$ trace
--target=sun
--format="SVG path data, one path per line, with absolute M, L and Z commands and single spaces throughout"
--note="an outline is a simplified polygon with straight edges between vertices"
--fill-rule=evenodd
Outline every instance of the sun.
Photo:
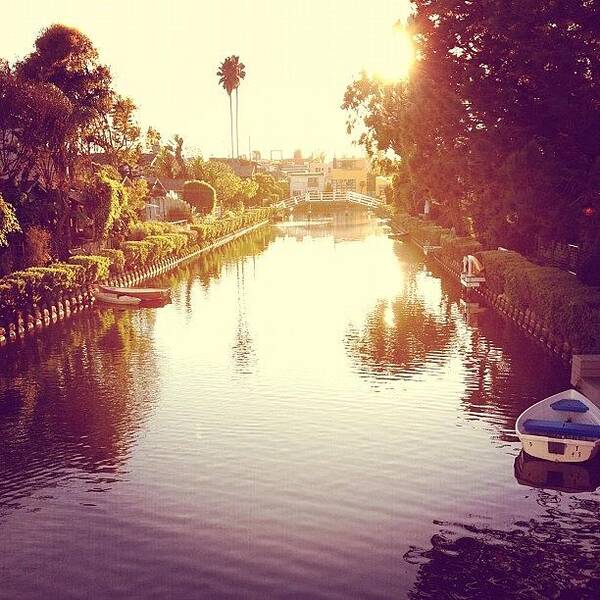
M 415 61 L 415 49 L 411 35 L 404 29 L 400 29 L 395 27 L 385 35 L 382 35 L 376 47 L 371 54 L 371 64 L 366 70 L 372 75 L 380 78 L 388 82 L 393 82 L 409 78 L 411 69 Z

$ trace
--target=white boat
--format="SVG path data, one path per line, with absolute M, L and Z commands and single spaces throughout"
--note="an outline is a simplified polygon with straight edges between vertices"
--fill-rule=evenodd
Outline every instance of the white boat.
M 166 300 L 170 299 L 170 288 L 141 288 L 115 287 L 98 284 L 96 287 L 101 293 L 115 295 L 120 297 L 125 296 L 135 297 L 144 300 Z
M 96 287 L 93 291 L 96 300 L 107 304 L 130 306 L 137 306 L 142 302 L 141 298 L 135 297 L 134 296 L 120 295 L 103 291 Z
M 582 394 L 572 388 L 549 397 L 535 404 L 523 412 L 517 419 L 515 429 L 525 452 L 531 456 L 554 462 L 567 462 L 574 463 L 587 461 L 594 457 L 600 448 L 600 408 Z

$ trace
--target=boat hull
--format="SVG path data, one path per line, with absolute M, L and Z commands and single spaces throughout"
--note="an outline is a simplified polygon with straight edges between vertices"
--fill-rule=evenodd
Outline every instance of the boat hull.
M 138 298 L 141 300 L 159 300 L 168 299 L 170 296 L 170 289 L 150 288 L 138 288 L 114 287 L 99 285 L 98 290 L 102 293 L 108 295 L 125 296 Z
M 102 303 L 113 305 L 124 306 L 138 306 L 141 304 L 142 300 L 136 297 L 123 295 L 118 296 L 113 294 L 106 293 L 99 290 L 94 291 L 94 296 L 96 300 Z
M 525 453 L 533 457 L 553 462 L 577 463 L 589 461 L 598 454 L 598 442 L 592 442 L 585 440 L 572 440 L 542 436 L 522 434 L 518 435 Z M 565 449 L 562 454 L 549 451 L 552 447 Z

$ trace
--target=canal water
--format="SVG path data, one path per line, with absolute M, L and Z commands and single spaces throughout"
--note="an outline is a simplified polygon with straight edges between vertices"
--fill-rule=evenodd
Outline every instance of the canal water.
M 0 599 L 292 598 L 596 598 L 600 576 L 600 501 L 597 466 L 556 466 L 524 459 L 513 431 L 516 415 L 537 400 L 568 387 L 568 369 L 495 312 L 463 302 L 459 287 L 408 245 L 390 240 L 380 225 L 342 216 L 332 222 L 295 222 L 264 228 L 155 281 L 172 288 L 174 303 L 159 309 L 128 310 L 96 307 L 0 353 Z

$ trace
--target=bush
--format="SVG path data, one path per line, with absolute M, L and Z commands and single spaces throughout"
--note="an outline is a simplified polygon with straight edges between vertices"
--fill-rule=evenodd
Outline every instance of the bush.
M 0 319 L 10 319 L 13 315 L 16 309 L 16 303 L 15 290 L 12 284 L 4 279 L 0 279 Z
M 0 314 L 6 318 L 14 317 L 15 313 L 36 307 L 43 303 L 50 304 L 59 300 L 62 296 L 76 291 L 84 279 L 85 270 L 83 266 L 63 263 L 55 263 L 47 267 L 32 267 L 22 271 L 18 271 L 0 279 Z
M 130 225 L 127 240 L 140 241 L 145 239 L 150 236 L 178 231 L 180 226 L 171 223 L 160 221 L 147 221 L 143 222 L 137 222 Z
M 477 258 L 481 261 L 485 270 L 486 284 L 495 294 L 504 294 L 506 290 L 506 284 L 507 278 L 512 278 L 516 277 L 518 273 L 522 272 L 525 267 L 530 264 L 523 256 L 513 251 L 491 250 L 487 251 L 482 251 L 477 254 Z
M 124 242 L 121 246 L 122 252 L 123 250 L 126 265 L 128 269 L 138 268 L 146 265 L 149 257 L 152 245 L 144 240 L 139 241 L 130 241 Z
M 99 251 L 99 255 L 103 256 L 108 258 L 110 262 L 109 269 L 110 274 L 114 276 L 123 273 L 125 266 L 125 259 L 123 251 L 118 249 L 103 249 Z
M 77 255 L 79 256 L 74 256 L 69 259 L 69 264 L 82 265 L 85 269 L 85 283 L 89 284 L 97 281 L 106 279 L 108 276 L 110 263 L 110 259 L 104 256 L 86 255 Z
M 181 204 L 180 206 L 173 207 L 168 210 L 167 215 L 167 219 L 170 221 L 180 221 L 184 220 L 190 222 L 192 221 L 194 215 L 193 213 L 193 209 L 185 204 Z
M 554 334 L 559 335 L 583 352 L 600 352 L 600 288 L 582 285 L 574 275 L 556 268 L 539 266 L 529 261 L 516 252 L 502 251 L 484 251 L 477 255 L 485 267 L 486 284 L 497 294 L 505 294 L 512 304 L 522 310 L 530 309 Z
M 41 275 L 29 270 L 17 271 L 3 278 L 2 282 L 7 283 L 13 287 L 13 299 L 14 305 L 17 310 L 25 310 L 28 306 L 39 304 L 40 298 L 40 289 Z
M 203 181 L 194 180 L 192 181 L 185 181 L 183 188 L 183 200 L 199 211 L 199 213 L 204 215 L 212 213 L 216 204 L 216 193 L 214 188 L 209 184 Z
M 95 224 L 96 239 L 106 239 L 112 227 L 116 224 L 127 205 L 127 191 L 121 182 L 119 173 L 112 167 L 104 166 L 85 184 L 82 195 L 88 212 Z
M 40 278 L 38 285 L 38 292 L 39 298 L 36 298 L 35 304 L 41 303 L 51 304 L 59 300 L 62 295 L 72 292 L 76 286 L 77 270 L 68 268 L 76 265 L 57 264 L 47 267 L 34 267 L 27 270 L 30 272 L 35 272 Z
M 464 256 L 469 255 L 474 255 L 482 250 L 482 246 L 476 239 L 469 237 L 455 237 L 448 234 L 441 236 L 441 253 L 445 256 L 457 261 L 461 261 Z
M 2 195 L 0 193 L 0 247 L 8 246 L 9 244 L 8 234 L 20 232 L 21 230 L 16 214 L 15 208 L 3 199 Z

